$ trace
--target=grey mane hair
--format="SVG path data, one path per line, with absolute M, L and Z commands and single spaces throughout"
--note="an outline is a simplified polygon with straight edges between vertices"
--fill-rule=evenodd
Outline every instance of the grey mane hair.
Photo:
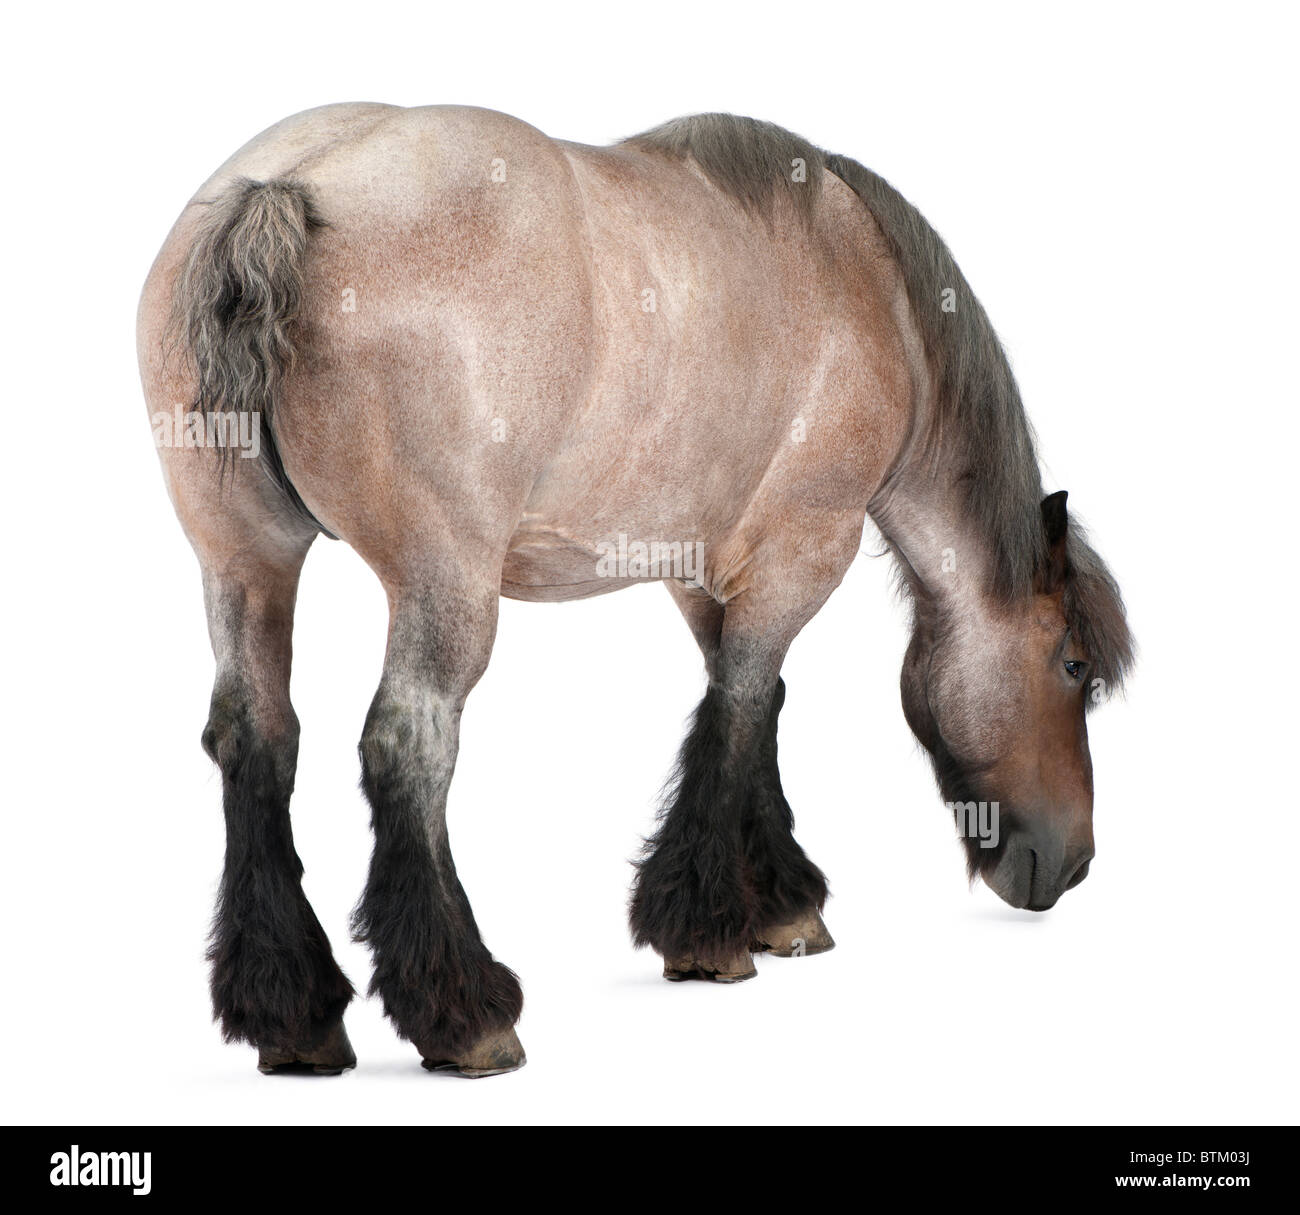
M 850 158 L 826 152 L 798 136 L 771 123 L 717 112 L 676 119 L 625 141 L 631 146 L 694 161 L 706 178 L 748 211 L 770 217 L 784 199 L 805 222 L 812 223 L 825 169 L 848 185 L 871 213 L 900 270 L 936 385 L 935 404 L 917 437 L 919 458 L 931 461 L 958 451 L 967 508 L 991 554 L 993 591 L 1008 601 L 1031 594 L 1047 565 L 1048 555 L 1041 511 L 1043 492 L 1032 430 L 1004 350 L 987 315 L 940 236 L 913 205 L 881 177 Z M 1133 648 L 1116 582 L 1072 522 L 1070 530 L 1065 598 L 1067 618 L 1109 689 L 1118 691 L 1133 660 Z M 807 181 L 793 181 L 791 165 L 796 158 L 807 164 Z M 941 305 L 950 289 L 953 309 L 946 312 Z M 915 595 L 914 578 L 901 579 Z
M 770 122 L 717 113 L 677 118 L 623 142 L 630 146 L 682 159 L 691 158 L 714 185 L 737 200 L 747 211 L 769 218 L 778 199 L 787 199 L 802 220 L 810 222 L 820 197 L 825 159 L 823 151 L 808 141 Z M 795 161 L 801 161 L 805 167 L 804 180 L 795 180 Z

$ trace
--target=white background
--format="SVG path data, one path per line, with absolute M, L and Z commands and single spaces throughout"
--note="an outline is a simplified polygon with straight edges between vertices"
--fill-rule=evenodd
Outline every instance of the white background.
M 355 4 L 70 5 L 8 15 L 4 220 L 5 470 L 3 942 L 6 1122 L 1294 1122 L 1297 1092 L 1294 543 L 1296 252 L 1294 24 L 1286 6 L 1093 6 L 1066 16 L 1040 6 Z M 882 172 L 945 236 L 1006 342 L 1041 442 L 1048 488 L 1064 487 L 1122 582 L 1142 656 L 1129 696 L 1092 716 L 1098 852 L 1089 880 L 1044 917 L 1012 910 L 964 880 L 962 853 L 897 703 L 905 624 L 883 561 L 864 556 L 790 653 L 782 770 L 806 850 L 829 872 L 834 953 L 800 961 L 760 959 L 758 980 L 736 987 L 661 982 L 656 958 L 629 947 L 624 910 L 632 857 L 704 680 L 693 642 L 662 587 L 558 607 L 504 603 L 494 661 L 468 706 L 450 812 L 455 853 L 487 942 L 524 980 L 526 1069 L 488 1082 L 428 1075 L 367 999 L 347 1016 L 361 1067 L 337 1081 L 259 1077 L 250 1048 L 223 1046 L 209 1016 L 203 948 L 222 852 L 219 779 L 198 746 L 212 677 L 197 567 L 164 494 L 134 364 L 133 311 L 150 261 L 189 194 L 239 143 L 288 113 L 335 100 L 478 104 L 514 113 L 555 136 L 602 144 L 682 113 L 718 108 L 772 119 Z M 317 542 L 299 596 L 293 693 L 304 731 L 293 820 L 309 893 L 348 975 L 364 987 L 368 957 L 346 934 L 371 847 L 354 746 L 382 664 L 386 608 L 377 581 L 346 546 Z

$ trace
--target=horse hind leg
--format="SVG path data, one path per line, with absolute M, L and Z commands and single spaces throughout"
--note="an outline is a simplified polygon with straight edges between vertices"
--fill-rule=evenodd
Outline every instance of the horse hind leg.
M 227 1041 L 245 1040 L 258 1048 L 260 1071 L 306 1070 L 334 1075 L 356 1064 L 341 1018 L 354 990 L 333 958 L 329 942 L 302 888 L 303 867 L 293 845 L 289 809 L 297 758 L 299 725 L 288 696 L 292 621 L 297 582 L 308 539 L 297 552 L 243 550 L 238 560 L 204 565 L 205 602 L 218 671 L 202 745 L 221 769 L 227 838 L 225 862 L 209 953 L 213 1005 Z
M 461 714 L 466 697 L 486 667 L 495 633 L 499 572 L 470 587 L 445 585 L 390 590 L 391 623 L 383 676 L 366 721 L 361 746 L 363 786 L 371 806 L 375 843 L 368 881 L 353 922 L 357 938 L 369 944 L 375 961 L 372 990 L 402 1037 L 414 1042 L 428 1070 L 449 1070 L 471 1078 L 495 1075 L 521 1068 L 526 1058 L 513 1027 L 522 1010 L 522 992 L 516 975 L 492 956 L 483 942 L 454 865 L 446 825 L 446 800 L 456 758 Z
M 146 281 L 139 312 L 139 350 L 142 381 L 171 501 L 201 565 L 216 677 L 203 745 L 221 770 L 227 850 L 209 951 L 213 1007 L 226 1038 L 254 1044 L 263 1070 L 299 1066 L 335 1073 L 356 1063 L 341 1022 L 354 990 L 335 962 L 327 939 L 304 893 L 288 814 L 298 746 L 298 723 L 289 698 L 292 620 L 300 569 L 319 527 L 301 508 L 277 464 L 268 405 L 285 369 L 301 292 L 302 256 L 314 223 L 309 198 L 293 183 L 237 184 L 216 206 L 191 208 L 179 220 Z M 191 430 L 191 422 L 206 416 L 207 425 Z

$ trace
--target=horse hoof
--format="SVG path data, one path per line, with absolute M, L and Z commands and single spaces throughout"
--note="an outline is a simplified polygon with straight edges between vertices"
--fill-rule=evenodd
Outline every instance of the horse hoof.
M 491 1033 L 465 1052 L 452 1057 L 424 1056 L 422 1066 L 432 1071 L 449 1071 L 462 1077 L 479 1078 L 504 1074 L 518 1070 L 526 1064 L 526 1055 L 513 1026 L 505 1030 Z
M 283 1049 L 259 1048 L 258 1071 L 270 1075 L 279 1072 L 304 1072 L 325 1076 L 337 1075 L 356 1066 L 357 1060 L 341 1020 L 312 1034 L 307 1042 Z
M 812 910 L 787 923 L 772 926 L 760 932 L 756 948 L 780 957 L 797 957 L 822 953 L 834 948 L 835 943 L 818 912 Z
M 665 956 L 663 977 L 670 981 L 679 982 L 689 979 L 700 979 L 723 983 L 737 983 L 756 977 L 757 971 L 750 953 L 746 950 L 721 959 L 702 959 L 689 955 Z

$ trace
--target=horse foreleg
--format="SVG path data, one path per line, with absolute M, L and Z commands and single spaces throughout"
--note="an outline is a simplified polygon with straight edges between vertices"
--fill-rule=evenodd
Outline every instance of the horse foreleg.
M 777 755 L 777 722 L 785 697 L 785 681 L 778 678 L 760 749 L 757 778 L 745 822 L 746 853 L 760 898 L 760 926 L 751 947 L 783 957 L 812 955 L 832 949 L 835 944 L 819 914 L 828 894 L 824 874 L 806 855 L 793 836 L 794 816 L 781 787 Z
M 793 816 L 782 791 L 777 763 L 776 727 L 785 687 L 778 674 L 786 648 L 801 621 L 773 620 L 757 629 L 758 615 L 740 605 L 726 609 L 699 589 L 667 584 L 703 652 L 710 684 L 679 758 L 674 790 L 638 872 L 632 905 L 632 929 L 638 943 L 652 945 L 665 958 L 665 976 L 672 979 L 701 975 L 731 982 L 754 976 L 751 952 L 765 950 L 788 956 L 821 952 L 834 946 L 819 914 L 826 897 L 825 878 L 793 839 Z

